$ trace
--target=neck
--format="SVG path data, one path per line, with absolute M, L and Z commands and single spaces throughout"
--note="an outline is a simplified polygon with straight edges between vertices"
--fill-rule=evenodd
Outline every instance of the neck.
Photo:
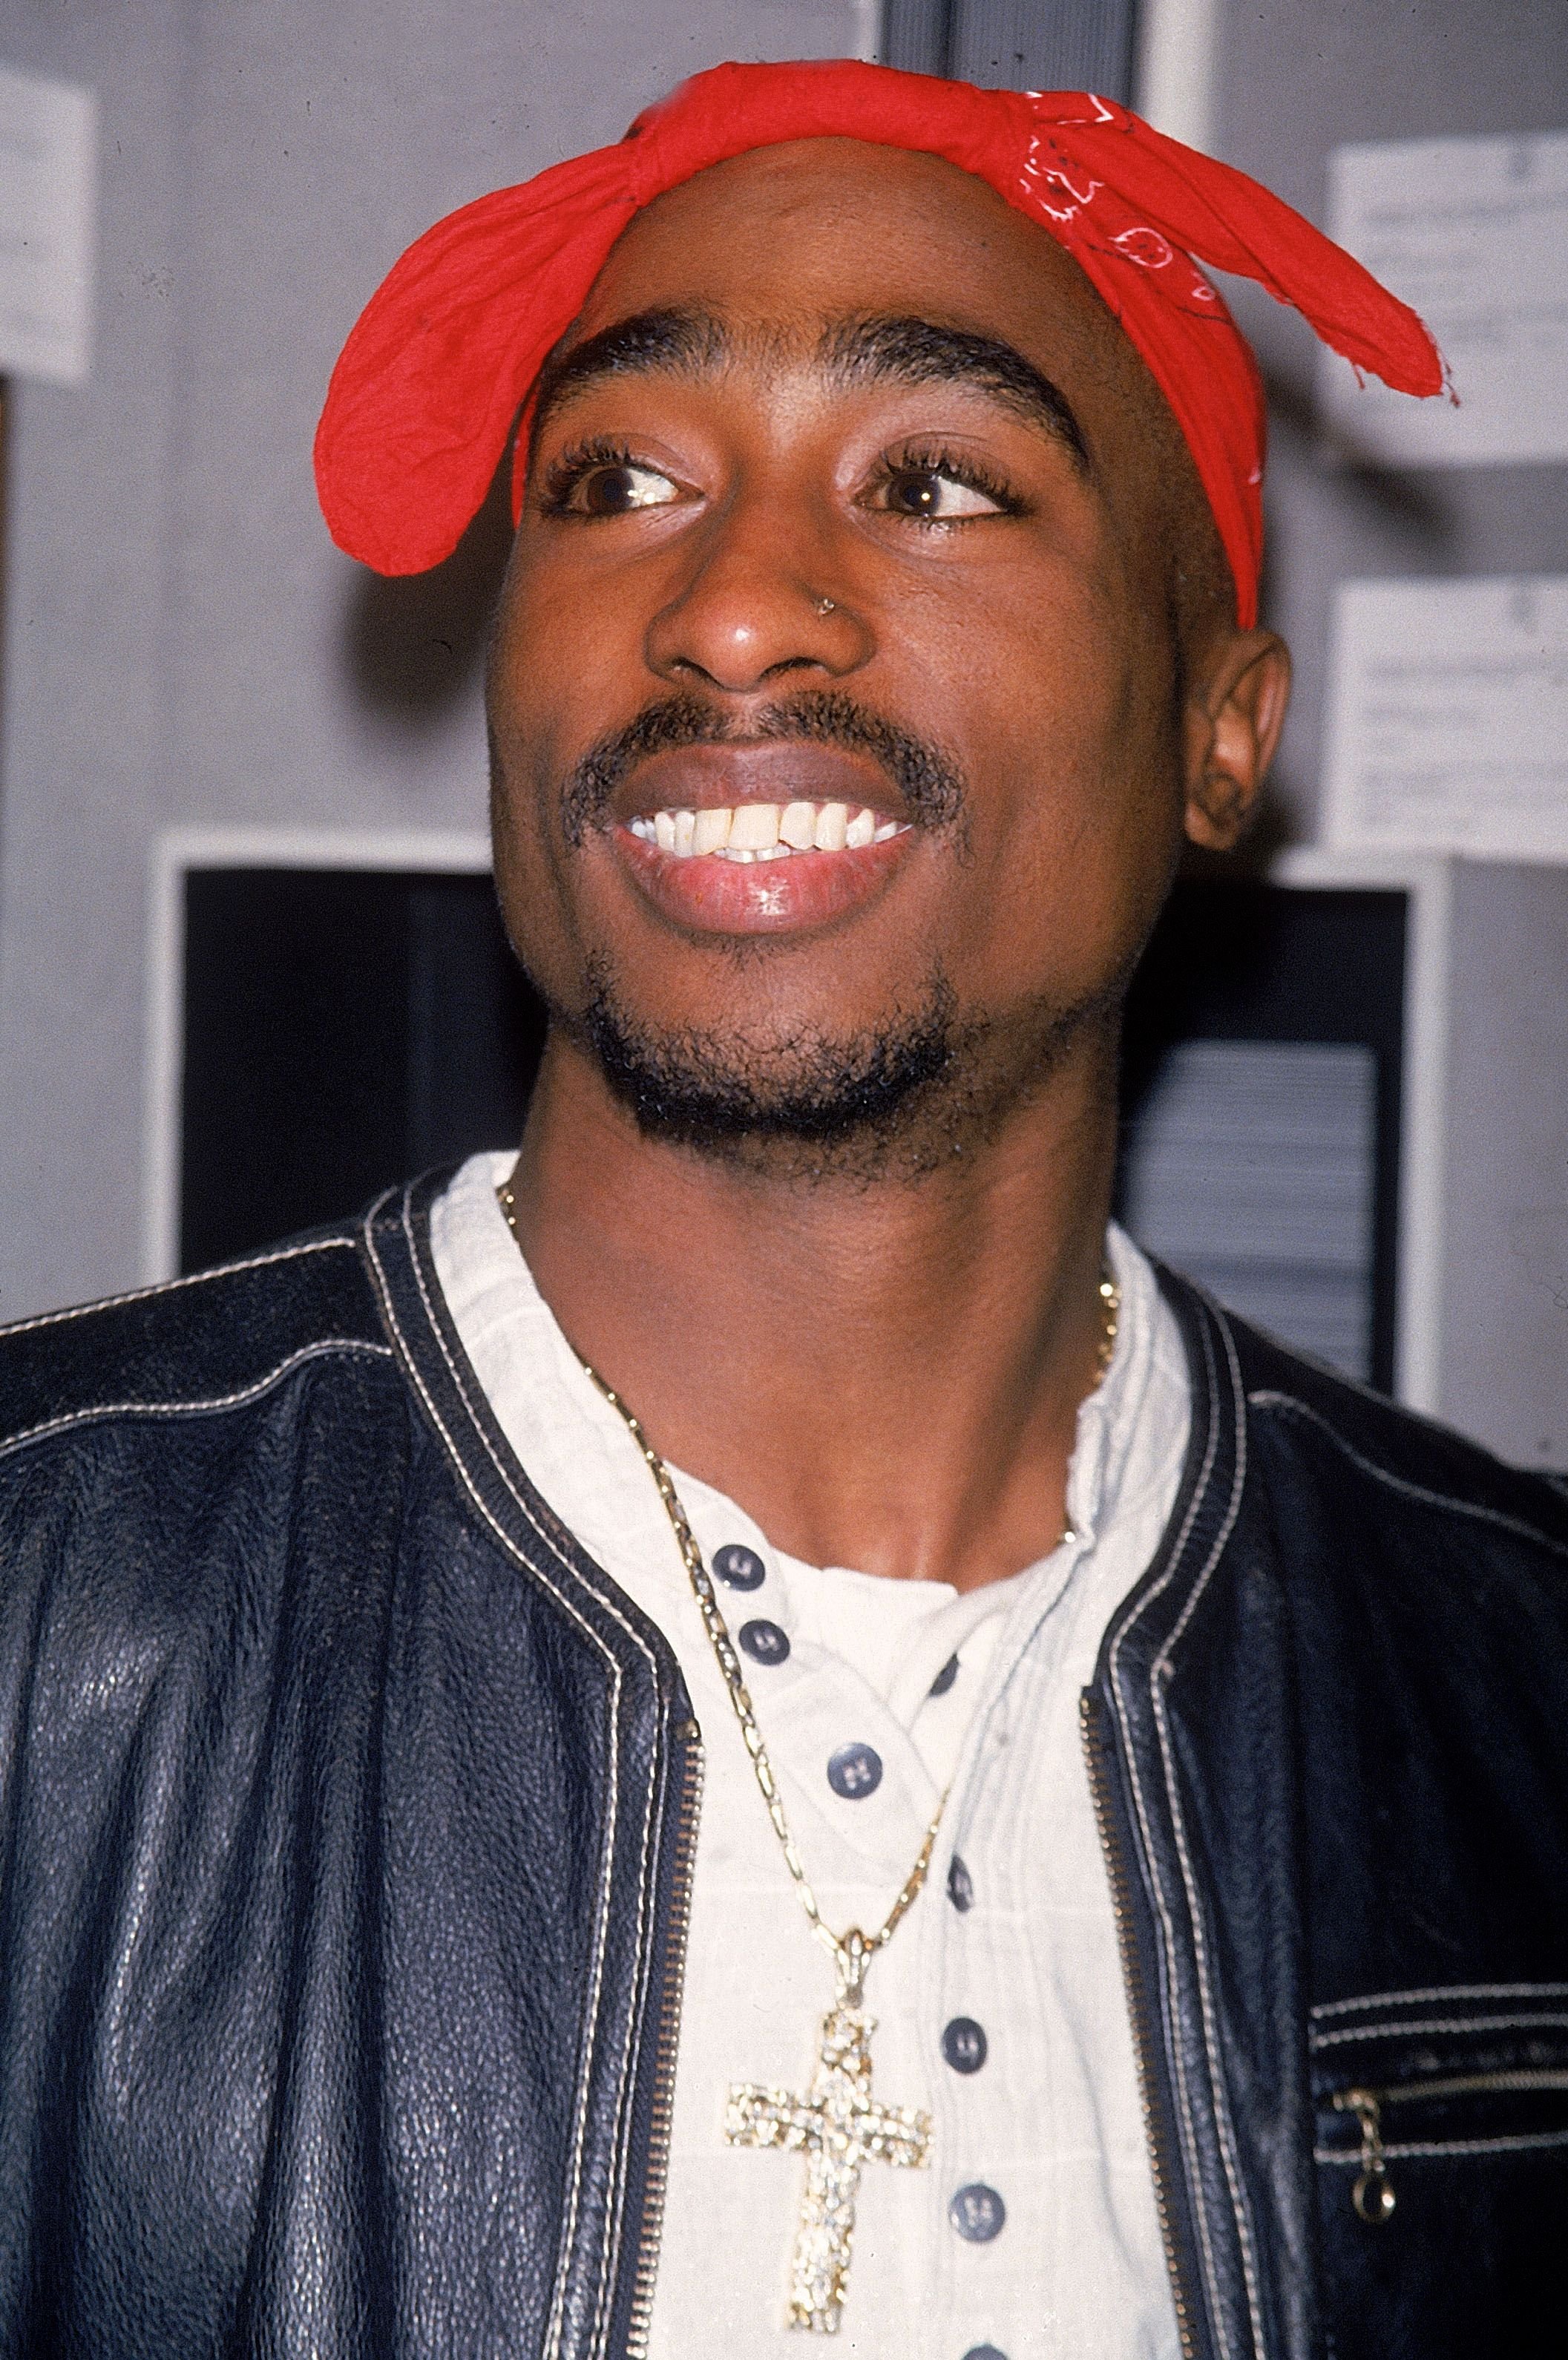
M 660 1455 L 737 1501 L 778 1548 L 809 1562 L 974 1588 L 1022 1569 L 1059 1540 L 1078 1406 L 1094 1382 L 1103 1328 L 1098 1289 L 1115 1151 L 1115 1041 L 1099 1033 L 1052 1074 L 1049 1086 L 938 1175 L 882 1182 L 776 1179 L 640 1134 L 585 1054 L 552 1032 L 512 1181 L 517 1236 L 539 1286 L 573 1346 L 635 1409 Z

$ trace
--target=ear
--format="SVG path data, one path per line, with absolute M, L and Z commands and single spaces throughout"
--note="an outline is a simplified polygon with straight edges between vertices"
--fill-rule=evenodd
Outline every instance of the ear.
M 1184 715 L 1184 828 L 1189 841 L 1207 850 L 1225 851 L 1236 846 L 1250 820 L 1282 727 L 1290 685 L 1290 659 L 1284 642 L 1269 631 L 1228 634 L 1194 674 Z

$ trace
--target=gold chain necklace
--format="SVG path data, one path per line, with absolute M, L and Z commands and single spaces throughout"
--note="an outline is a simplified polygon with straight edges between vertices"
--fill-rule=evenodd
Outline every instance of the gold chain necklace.
M 789 2324 L 815 2333 L 836 2333 L 845 2295 L 860 2171 L 868 2160 L 918 2169 L 929 2162 L 931 2119 L 925 2111 L 887 2106 L 872 2097 L 870 2040 L 877 2023 L 863 2010 L 864 1983 L 871 1960 L 887 1944 L 925 1884 L 948 1793 L 944 1792 L 923 1838 L 915 1863 L 877 1933 L 868 1936 L 856 1927 L 839 1936 L 825 1922 L 795 1841 L 737 1655 L 704 1561 L 668 1469 L 630 1406 L 585 1360 L 586 1374 L 626 1424 L 653 1478 L 670 1524 L 784 1861 L 813 1932 L 831 1953 L 835 1970 L 835 2002 L 822 2020 L 815 2075 L 806 2095 L 757 2084 L 732 2085 L 726 2114 L 726 2140 L 734 2146 L 804 2151 L 808 2162 L 806 2188 L 793 2255 Z M 1094 1382 L 1102 1382 L 1113 1356 L 1119 1321 L 1120 1294 L 1107 1262 L 1099 1281 L 1102 1329 Z M 510 1181 L 495 1189 L 500 1207 L 521 1252 Z

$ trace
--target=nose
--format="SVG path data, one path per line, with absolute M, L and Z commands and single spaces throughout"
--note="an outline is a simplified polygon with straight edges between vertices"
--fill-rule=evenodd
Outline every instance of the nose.
M 686 569 L 676 590 L 648 627 L 645 651 L 652 671 L 675 683 L 692 681 L 740 695 L 771 685 L 792 674 L 836 681 L 864 665 L 872 651 L 872 632 L 847 588 L 828 533 L 782 530 L 775 504 L 755 499 L 712 519 L 704 533 L 683 552 Z

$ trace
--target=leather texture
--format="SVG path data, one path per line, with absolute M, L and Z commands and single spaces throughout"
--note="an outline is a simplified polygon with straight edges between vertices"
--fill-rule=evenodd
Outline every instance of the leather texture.
M 689 1702 L 666 1644 L 533 1493 L 492 1420 L 440 1303 L 427 1244 L 431 1179 L 386 1199 L 364 1220 L 191 1280 L 0 1333 L 0 2357 L 578 2360 L 635 2349 L 639 2284 L 658 2241 L 659 2031 L 678 2001 L 681 1852 L 695 1740 Z M 1252 1335 L 1171 1278 L 1194 1372 L 1193 1442 L 1178 1506 L 1158 1558 L 1107 1633 L 1090 1703 L 1190 2349 L 1218 2360 L 1427 2360 L 1551 2348 L 1568 2152 L 1568 1499 Z M 1396 2210 L 1375 2227 L 1355 2212 L 1358 2123 L 1333 2101 L 1353 2084 L 1398 2090 L 1384 2120 Z M 1421 2098 L 1421 2081 L 1485 2083 L 1467 2096 Z

